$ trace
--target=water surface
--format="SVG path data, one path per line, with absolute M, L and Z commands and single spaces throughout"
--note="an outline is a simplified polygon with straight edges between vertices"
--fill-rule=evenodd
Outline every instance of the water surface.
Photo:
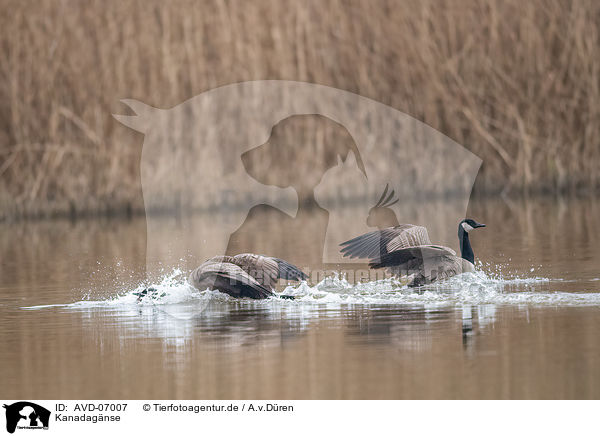
M 0 396 L 7 398 L 100 398 L 104 399 L 187 398 L 367 399 L 372 398 L 502 398 L 600 398 L 600 239 L 598 228 L 600 205 L 596 200 L 472 201 L 469 215 L 489 225 L 471 237 L 479 271 L 417 292 L 390 280 L 356 284 L 350 278 L 336 277 L 286 288 L 284 292 L 298 295 L 298 300 L 235 301 L 217 292 L 194 293 L 184 282 L 190 265 L 185 260 L 149 261 L 150 279 L 146 279 L 146 226 L 144 218 L 128 220 L 45 221 L 0 225 Z M 307 269 L 316 264 L 310 242 L 286 244 L 283 236 L 277 250 Z M 167 293 L 162 299 L 138 304 L 131 293 L 149 281 Z M 251 245 L 242 232 L 233 246 Z M 217 222 L 218 217 L 196 217 L 201 222 Z M 165 218 L 165 229 L 177 222 L 176 218 Z

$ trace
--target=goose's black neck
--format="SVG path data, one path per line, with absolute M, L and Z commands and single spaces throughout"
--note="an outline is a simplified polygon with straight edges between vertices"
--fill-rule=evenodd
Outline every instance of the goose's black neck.
M 469 239 L 468 232 L 465 231 L 461 225 L 458 230 L 458 235 L 460 244 L 461 256 L 464 259 L 474 264 L 474 255 Z

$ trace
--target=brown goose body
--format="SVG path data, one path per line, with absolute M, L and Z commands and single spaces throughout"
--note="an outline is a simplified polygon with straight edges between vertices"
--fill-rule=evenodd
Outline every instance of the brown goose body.
M 412 287 L 443 280 L 462 273 L 474 271 L 474 266 L 471 262 L 456 255 L 455 251 L 445 246 L 422 245 L 399 250 L 383 256 L 378 260 L 370 261 L 369 266 L 376 269 L 386 267 L 389 272 L 397 277 L 409 277 L 408 285 Z
M 278 278 L 295 281 L 307 279 L 307 275 L 295 266 L 282 259 L 249 253 L 245 253 L 234 256 L 217 256 L 208 260 L 193 271 L 188 278 L 188 282 L 197 289 L 202 291 L 208 289 L 221 291 L 235 298 L 265 299 L 275 295 L 274 291 Z
M 340 244 L 342 253 L 345 257 L 369 259 L 371 268 L 387 268 L 390 273 L 397 276 L 409 278 L 408 286 L 417 286 L 445 279 L 466 272 L 474 272 L 473 255 L 468 236 L 469 231 L 474 228 L 486 226 L 471 220 L 463 220 L 459 225 L 459 230 L 458 234 L 461 247 L 461 256 L 457 256 L 456 252 L 450 248 L 432 244 L 425 227 L 408 224 L 403 224 L 367 233 Z

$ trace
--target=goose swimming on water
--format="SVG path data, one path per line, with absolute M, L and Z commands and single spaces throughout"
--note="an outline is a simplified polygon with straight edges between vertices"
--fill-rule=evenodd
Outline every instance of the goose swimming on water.
M 418 286 L 436 281 L 442 280 L 461 273 L 474 271 L 474 254 L 469 239 L 469 233 L 474 229 L 486 226 L 471 219 L 465 219 L 460 222 L 458 228 L 458 235 L 461 253 L 460 257 L 450 248 L 432 244 L 425 227 L 408 224 L 403 224 L 367 233 L 342 243 L 341 253 L 344 257 L 357 258 L 365 258 L 370 260 L 369 266 L 374 269 L 387 268 L 393 275 L 409 277 L 408 286 Z
M 241 298 L 246 297 L 254 299 L 263 299 L 275 296 L 274 289 L 278 279 L 297 281 L 308 279 L 307 275 L 297 267 L 282 259 L 250 253 L 246 253 L 233 256 L 216 256 L 206 261 L 192 272 L 187 281 L 197 289 L 202 291 L 208 289 L 221 291 L 235 298 Z M 294 298 L 289 296 L 279 296 L 283 298 Z
M 245 253 L 232 256 L 216 256 L 209 259 L 194 270 L 188 278 L 188 283 L 198 290 L 203 291 L 207 289 L 218 290 L 235 298 L 265 299 L 275 295 L 285 299 L 294 299 L 293 296 L 275 294 L 274 290 L 278 279 L 294 281 L 304 280 L 309 277 L 297 267 L 282 259 L 250 253 Z M 138 297 L 137 301 L 140 302 L 147 297 L 154 299 L 164 297 L 166 293 L 160 295 L 155 287 L 149 287 L 133 294 Z

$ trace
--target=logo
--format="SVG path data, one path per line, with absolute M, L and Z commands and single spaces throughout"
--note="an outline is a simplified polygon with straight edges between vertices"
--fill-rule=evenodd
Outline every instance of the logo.
M 8 405 L 2 405 L 6 410 L 6 428 L 9 433 L 14 433 L 16 429 L 48 429 L 51 412 L 43 407 L 31 402 L 21 401 Z

